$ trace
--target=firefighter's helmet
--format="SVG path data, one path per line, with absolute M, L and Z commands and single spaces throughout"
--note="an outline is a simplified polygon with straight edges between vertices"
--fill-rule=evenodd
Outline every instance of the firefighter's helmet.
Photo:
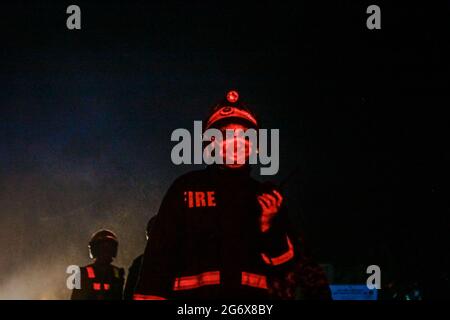
M 105 243 L 106 242 L 112 245 L 112 256 L 114 259 L 117 255 L 118 247 L 118 239 L 114 232 L 105 229 L 101 229 L 93 234 L 89 243 L 89 245 L 90 257 L 93 259 L 98 257 L 101 249 L 101 244 Z
M 227 123 L 234 122 L 242 123 L 250 128 L 258 128 L 258 122 L 255 115 L 249 110 L 243 102 L 239 99 L 239 95 L 237 91 L 232 90 L 227 93 L 226 98 L 214 107 L 206 122 L 205 129 L 206 130 L 210 128 L 219 128 L 223 125 Z

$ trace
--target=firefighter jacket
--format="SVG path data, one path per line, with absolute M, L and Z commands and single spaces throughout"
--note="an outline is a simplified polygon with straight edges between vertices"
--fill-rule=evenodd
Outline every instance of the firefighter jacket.
M 260 228 L 261 209 L 257 201 L 257 195 L 271 191 L 263 184 L 250 177 L 249 169 L 224 169 L 214 165 L 201 170 L 186 174 L 177 179 L 168 190 L 161 204 L 152 233 L 152 240 L 147 243 L 139 281 L 133 299 L 210 299 L 269 298 L 268 285 L 271 275 L 290 267 L 295 259 L 293 244 L 287 234 L 287 212 L 282 206 L 268 231 L 262 232 Z

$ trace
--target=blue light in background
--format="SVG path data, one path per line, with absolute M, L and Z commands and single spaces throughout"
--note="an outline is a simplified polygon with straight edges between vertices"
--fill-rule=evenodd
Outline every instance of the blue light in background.
M 358 285 L 350 284 L 352 285 L 330 285 L 333 300 L 377 300 L 378 294 L 377 289 L 368 289 L 367 285 L 356 284 Z

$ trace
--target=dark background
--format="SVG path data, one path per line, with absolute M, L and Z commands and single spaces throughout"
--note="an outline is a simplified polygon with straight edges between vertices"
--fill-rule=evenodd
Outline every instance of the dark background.
M 165 4 L 161 1 L 57 2 L 18 1 L 0 6 L 0 298 L 68 298 L 65 269 L 70 264 L 88 264 L 87 243 L 92 232 L 103 226 L 116 230 L 121 241 L 118 265 L 126 266 L 144 249 L 144 225 L 156 212 L 164 192 L 177 176 L 192 169 L 189 165 L 178 167 L 170 162 L 171 132 L 177 128 L 193 129 L 193 120 L 204 120 L 210 106 L 222 98 L 228 89 L 236 88 L 261 119 L 263 128 L 280 128 L 281 154 L 279 175 L 269 178 L 279 183 L 289 177 L 284 190 L 293 217 L 303 230 L 308 243 L 319 262 L 333 265 L 335 283 L 365 283 L 367 265 L 380 265 L 384 285 L 393 280 L 404 285 L 418 281 L 428 298 L 442 297 L 445 274 L 449 269 L 448 137 L 449 75 L 449 1 L 427 3 L 340 0 L 336 1 L 256 2 L 229 2 L 196 1 Z M 372 3 L 381 6 L 382 30 L 366 29 L 366 7 Z M 82 30 L 68 31 L 66 9 L 71 3 L 81 6 Z

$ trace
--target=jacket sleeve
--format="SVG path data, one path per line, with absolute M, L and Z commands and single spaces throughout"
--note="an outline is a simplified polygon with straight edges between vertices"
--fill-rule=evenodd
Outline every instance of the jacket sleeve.
M 178 238 L 181 224 L 180 218 L 183 205 L 183 192 L 176 181 L 169 189 L 163 200 L 158 213 L 144 253 L 143 263 L 135 292 L 133 296 L 133 300 L 159 300 L 170 299 L 171 296 L 176 267 L 179 262 Z
M 262 233 L 262 242 L 263 246 L 261 256 L 262 259 L 268 268 L 267 279 L 268 291 L 272 299 L 279 300 L 291 300 L 295 299 L 298 285 L 296 267 L 301 259 L 303 248 L 300 246 L 289 222 L 286 208 L 282 207 L 282 209 L 274 219 L 268 231 Z
M 283 204 L 278 214 L 274 218 L 269 229 L 265 232 L 261 232 L 262 244 L 261 253 L 261 257 L 266 264 L 272 267 L 284 266 L 291 265 L 296 259 L 298 250 L 297 245 L 289 235 L 289 220 L 287 210 Z

